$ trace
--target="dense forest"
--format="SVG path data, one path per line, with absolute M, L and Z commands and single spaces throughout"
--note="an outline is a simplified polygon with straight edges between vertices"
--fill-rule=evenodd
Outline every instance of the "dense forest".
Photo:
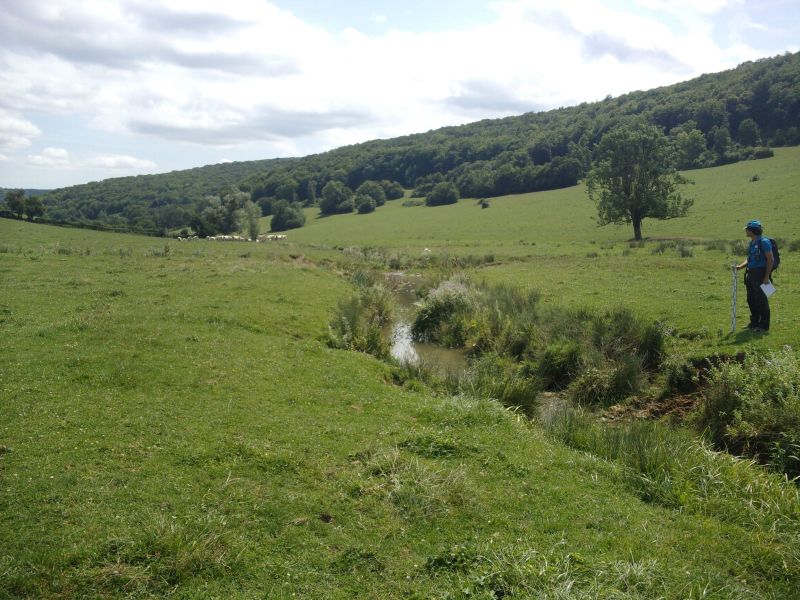
M 277 214 L 275 229 L 302 226 L 300 206 L 320 205 L 322 213 L 369 212 L 386 200 L 401 196 L 397 189 L 414 189 L 412 196 L 428 196 L 439 184 L 446 183 L 462 197 L 485 197 L 573 186 L 589 171 L 595 149 L 603 135 L 618 126 L 641 120 L 658 126 L 671 141 L 676 169 L 693 169 L 772 155 L 768 147 L 800 144 L 800 53 L 788 54 L 743 64 L 732 70 L 703 76 L 679 84 L 554 110 L 484 121 L 386 140 L 375 140 L 301 158 L 229 163 L 157 175 L 118 178 L 50 191 L 43 196 L 46 220 L 164 233 L 184 228 L 207 235 L 243 226 L 238 216 L 250 214 L 254 203 L 264 215 Z

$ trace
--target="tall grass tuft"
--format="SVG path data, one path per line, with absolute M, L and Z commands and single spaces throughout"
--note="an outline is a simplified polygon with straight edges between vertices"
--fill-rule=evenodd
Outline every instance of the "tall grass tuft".
M 800 538 L 800 489 L 792 483 L 760 468 L 752 462 L 714 451 L 689 432 L 668 427 L 658 422 L 637 420 L 615 426 L 600 423 L 589 414 L 567 407 L 560 407 L 541 414 L 540 421 L 551 436 L 569 446 L 620 464 L 624 480 L 642 499 L 670 507 L 713 516 L 721 520 L 747 527 L 755 523 L 760 527 Z M 791 560 L 800 565 L 800 546 L 798 546 Z
M 368 353 L 383 359 L 388 358 L 390 353 L 390 328 L 394 307 L 394 298 L 391 291 L 379 283 L 364 287 L 359 287 L 350 297 L 340 301 L 329 326 L 329 343 L 332 347 Z
M 780 351 L 763 354 L 749 354 L 742 363 L 730 362 L 721 364 L 711 370 L 705 390 L 705 397 L 699 417 L 699 425 L 706 430 L 716 447 L 725 448 L 736 454 L 750 457 L 794 478 L 800 477 L 800 361 L 794 351 L 787 347 Z

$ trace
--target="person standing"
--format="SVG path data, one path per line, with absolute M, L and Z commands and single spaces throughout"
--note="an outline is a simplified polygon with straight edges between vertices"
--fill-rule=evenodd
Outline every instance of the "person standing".
M 763 225 L 757 220 L 751 220 L 746 225 L 745 232 L 750 241 L 747 260 L 736 266 L 737 270 L 746 269 L 745 281 L 747 293 L 747 300 L 751 315 L 747 328 L 756 331 L 768 331 L 770 327 L 770 308 L 768 299 L 760 285 L 770 283 L 774 264 L 774 255 L 771 241 L 763 235 Z

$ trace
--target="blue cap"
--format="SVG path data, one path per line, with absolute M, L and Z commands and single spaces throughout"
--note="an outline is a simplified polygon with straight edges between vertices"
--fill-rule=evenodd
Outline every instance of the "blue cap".
M 753 219 L 755 220 L 751 220 L 747 223 L 745 228 L 746 230 L 751 229 L 755 230 L 756 229 L 763 229 L 762 225 L 760 221 Z

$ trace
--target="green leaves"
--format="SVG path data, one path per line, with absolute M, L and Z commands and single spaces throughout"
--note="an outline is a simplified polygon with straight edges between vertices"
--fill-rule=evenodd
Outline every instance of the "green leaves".
M 641 123 L 636 125 L 619 127 L 606 134 L 600 142 L 597 153 L 598 157 L 587 181 L 589 197 L 597 206 L 600 225 L 610 224 L 633 223 L 635 239 L 641 239 L 641 221 L 646 218 L 668 219 L 686 215 L 694 201 L 681 195 L 677 188 L 679 184 L 687 182 L 673 168 L 672 148 L 667 137 L 662 134 L 659 128 Z

